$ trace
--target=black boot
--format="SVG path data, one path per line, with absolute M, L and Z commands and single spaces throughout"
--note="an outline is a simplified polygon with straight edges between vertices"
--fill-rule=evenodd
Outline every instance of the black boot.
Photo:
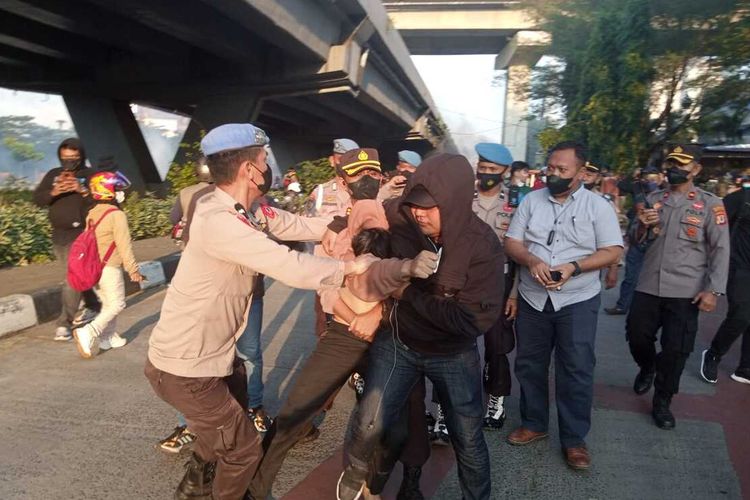
M 647 369 L 645 368 L 641 368 L 635 379 L 633 387 L 634 392 L 639 395 L 644 394 L 650 390 L 653 384 L 655 376 L 655 370 L 652 368 Z
M 666 430 L 673 429 L 676 424 L 675 419 L 669 407 L 671 403 L 672 396 L 657 391 L 653 398 L 653 404 L 652 415 L 655 422 L 658 427 Z
M 417 466 L 412 467 L 404 465 L 403 468 L 403 479 L 397 496 L 397 500 L 424 500 L 424 497 L 420 490 L 420 485 L 421 467 Z
M 185 474 L 173 496 L 175 500 L 211 500 L 212 484 L 214 476 L 215 466 L 214 462 L 205 462 L 193 453 L 189 461 L 185 464 L 186 470 Z

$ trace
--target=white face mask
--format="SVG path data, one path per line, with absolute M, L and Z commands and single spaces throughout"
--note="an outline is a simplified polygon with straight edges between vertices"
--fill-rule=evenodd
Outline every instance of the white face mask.
M 115 194 L 115 199 L 117 203 L 123 203 L 125 200 L 125 193 L 122 191 L 116 191 Z
M 297 182 L 292 182 L 287 186 L 287 190 L 292 192 L 299 193 L 301 192 L 301 187 L 299 183 Z

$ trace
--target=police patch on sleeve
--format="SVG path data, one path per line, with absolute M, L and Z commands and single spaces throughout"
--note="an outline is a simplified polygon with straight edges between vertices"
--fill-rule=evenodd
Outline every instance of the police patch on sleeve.
M 723 225 L 727 224 L 727 216 L 725 208 L 722 204 L 721 206 L 716 206 L 712 208 L 714 214 L 715 220 L 716 225 Z
M 276 213 L 273 208 L 268 205 L 261 205 L 261 209 L 263 214 L 267 217 L 271 219 L 275 218 L 276 214 Z

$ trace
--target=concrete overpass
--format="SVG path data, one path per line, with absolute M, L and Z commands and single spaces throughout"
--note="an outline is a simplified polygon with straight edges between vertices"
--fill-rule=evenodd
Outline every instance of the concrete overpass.
M 498 140 L 509 147 L 515 159 L 525 159 L 529 156 L 528 147 L 528 103 L 523 90 L 529 81 L 531 70 L 552 42 L 547 34 L 539 30 L 537 22 L 528 11 L 521 8 L 521 1 L 491 0 L 385 0 L 384 4 L 394 27 L 398 29 L 412 54 L 419 55 L 443 55 L 496 54 L 495 69 L 508 71 L 502 134 Z
M 269 131 L 278 161 L 282 166 L 327 154 L 334 136 L 349 136 L 363 144 L 380 146 L 388 161 L 408 137 L 412 148 L 422 152 L 445 139 L 438 113 L 399 33 L 391 28 L 386 11 L 379 0 L 191 0 L 66 0 L 0 0 L 0 87 L 62 94 L 77 130 L 93 157 L 113 155 L 137 186 L 161 182 L 128 105 L 135 102 L 183 113 L 193 117 L 184 142 L 196 141 L 201 131 L 228 121 L 253 121 Z

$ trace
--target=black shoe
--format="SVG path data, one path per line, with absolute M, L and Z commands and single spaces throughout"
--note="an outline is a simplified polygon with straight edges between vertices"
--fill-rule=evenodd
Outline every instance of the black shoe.
M 397 496 L 397 500 L 425 500 L 420 488 L 421 467 L 417 466 L 414 467 L 403 465 L 403 479 Z
M 483 428 L 486 430 L 497 430 L 502 428 L 506 419 L 506 415 L 504 410 L 502 397 L 499 397 L 490 395 L 488 399 L 487 408 L 483 421 Z
M 641 395 L 647 393 L 651 388 L 653 384 L 655 376 L 655 372 L 653 368 L 649 369 L 641 368 L 634 381 L 633 389 L 636 394 Z
M 627 314 L 627 311 L 616 306 L 615 307 L 607 308 L 604 309 L 605 313 L 609 315 L 623 315 Z
M 215 463 L 211 462 L 204 462 L 194 452 L 189 460 L 185 465 L 186 471 L 174 495 L 174 500 L 211 500 L 212 485 L 215 469 Z
M 428 430 L 428 434 L 432 434 L 434 426 L 436 422 L 436 420 L 434 416 L 427 410 L 425 412 L 425 417 L 427 425 Z
M 669 407 L 671 402 L 671 396 L 667 396 L 655 394 L 653 400 L 653 404 L 652 415 L 656 425 L 662 429 L 669 430 L 674 428 L 676 424 L 675 419 Z
M 720 361 L 720 357 L 713 354 L 711 350 L 709 349 L 703 351 L 700 372 L 701 376 L 706 382 L 714 384 L 717 382 L 718 376 L 718 366 Z

